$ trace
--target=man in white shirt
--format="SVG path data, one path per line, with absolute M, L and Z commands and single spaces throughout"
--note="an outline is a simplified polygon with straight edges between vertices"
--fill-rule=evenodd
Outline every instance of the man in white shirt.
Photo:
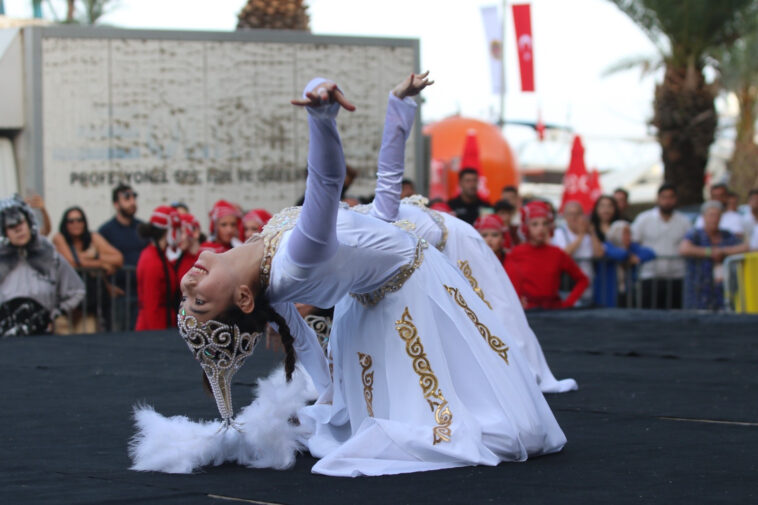
M 743 216 L 743 225 L 745 232 L 745 239 L 749 242 L 751 250 L 758 250 L 758 188 L 750 190 L 748 194 L 748 198 L 747 202 L 749 210 L 747 214 Z
M 557 227 L 552 238 L 552 244 L 562 249 L 575 260 L 577 264 L 592 282 L 593 278 L 593 259 L 603 256 L 603 246 L 591 231 L 589 219 L 584 212 L 582 205 L 576 201 L 568 201 L 564 207 L 563 214 L 565 225 Z M 580 299 L 580 304 L 585 305 L 591 303 L 592 297 L 592 284 L 587 288 Z
M 733 210 L 725 210 L 722 214 L 719 224 L 719 229 L 723 229 L 728 231 L 742 239 L 745 233 L 742 216 L 737 212 Z M 711 200 L 716 200 L 722 204 L 724 209 L 729 209 L 728 203 L 730 192 L 726 184 L 721 183 L 710 186 L 710 196 Z M 699 215 L 695 223 L 695 227 L 702 229 L 704 226 L 703 215 Z
M 633 241 L 650 248 L 656 253 L 657 259 L 646 263 L 641 268 L 640 274 L 642 293 L 642 308 L 681 308 L 685 265 L 682 259 L 669 259 L 679 256 L 679 244 L 692 225 L 687 217 L 674 210 L 677 204 L 677 195 L 675 185 L 664 184 L 658 189 L 657 206 L 638 215 L 631 227 Z

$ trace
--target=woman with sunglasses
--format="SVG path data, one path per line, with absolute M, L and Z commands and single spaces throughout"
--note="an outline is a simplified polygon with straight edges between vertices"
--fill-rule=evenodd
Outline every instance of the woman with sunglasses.
M 59 226 L 59 230 L 51 240 L 58 251 L 73 268 L 86 269 L 85 283 L 86 287 L 86 303 L 87 321 L 82 321 L 81 310 L 74 314 L 74 332 L 95 332 L 97 327 L 109 327 L 109 290 L 110 286 L 105 277 L 114 274 L 123 264 L 123 255 L 98 233 L 89 230 L 86 215 L 79 206 L 71 206 L 64 211 Z M 66 324 L 58 324 L 57 332 L 67 332 Z M 98 316 L 98 304 L 100 309 Z

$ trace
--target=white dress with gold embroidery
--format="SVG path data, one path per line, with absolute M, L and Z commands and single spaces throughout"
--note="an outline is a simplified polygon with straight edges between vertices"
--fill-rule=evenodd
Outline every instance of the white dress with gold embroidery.
M 502 265 L 474 228 L 458 218 L 426 208 L 426 199 L 417 195 L 400 201 L 404 163 L 405 146 L 416 116 L 416 103 L 408 98 L 400 100 L 390 92 L 378 164 L 376 198 L 370 206 L 364 206 L 363 211 L 388 222 L 406 222 L 412 225 L 414 233 L 439 249 L 462 271 L 477 293 L 496 314 L 508 330 L 507 340 L 518 347 L 525 356 L 537 382 L 543 392 L 559 393 L 576 389 L 578 384 L 572 379 L 557 380 L 551 372 L 536 336 L 530 327 L 519 299 Z
M 566 440 L 518 348 L 508 346 L 505 327 L 444 255 L 413 234 L 371 216 L 337 208 L 341 188 L 333 184 L 344 176 L 344 163 L 334 120 L 320 108 L 310 111 L 309 175 L 302 215 L 292 210 L 274 218 L 263 232 L 267 250 L 261 276 L 271 303 L 299 302 L 323 307 L 336 306 L 330 339 L 333 362 L 333 383 L 315 405 L 300 410 L 300 421 L 311 430 L 306 442 L 312 454 L 320 459 L 313 472 L 338 476 L 377 475 L 421 471 L 480 464 L 495 465 L 502 461 L 521 461 L 533 456 L 561 450 Z
M 415 233 L 440 249 L 461 271 L 478 294 L 495 313 L 508 331 L 507 340 L 518 347 L 526 359 L 541 390 L 550 393 L 559 393 L 578 389 L 575 379 L 557 380 L 550 369 L 538 340 L 529 325 L 519 299 L 505 270 L 477 231 L 467 223 L 453 216 L 422 207 L 423 203 L 417 200 L 418 205 L 402 204 L 399 207 L 398 219 L 413 222 L 416 226 Z

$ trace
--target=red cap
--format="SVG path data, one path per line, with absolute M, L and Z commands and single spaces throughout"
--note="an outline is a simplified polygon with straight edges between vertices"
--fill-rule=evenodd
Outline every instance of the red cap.
M 269 212 L 264 209 L 253 209 L 246 213 L 244 217 L 243 216 L 243 221 L 247 221 L 254 220 L 258 221 L 262 226 L 268 223 L 272 216 Z
M 163 205 L 165 206 L 159 206 L 154 209 L 151 215 L 149 222 L 155 227 L 168 230 L 169 229 L 174 229 L 179 227 L 181 222 L 179 215 L 173 207 Z
M 200 224 L 192 214 L 186 213 L 184 214 L 180 214 L 180 217 L 182 228 L 191 231 L 195 231 L 200 229 Z
M 502 232 L 504 228 L 504 224 L 502 220 L 497 216 L 493 214 L 489 214 L 477 218 L 474 224 L 474 228 L 479 231 L 486 230 L 496 230 Z
M 528 237 L 528 220 L 536 218 L 546 218 L 551 224 L 554 219 L 554 214 L 550 205 L 543 201 L 535 200 L 521 207 L 520 211 L 521 219 L 521 231 L 524 237 Z

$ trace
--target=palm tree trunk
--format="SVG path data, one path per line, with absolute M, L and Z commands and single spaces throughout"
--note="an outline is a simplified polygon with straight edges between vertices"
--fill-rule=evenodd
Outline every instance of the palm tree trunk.
M 729 163 L 730 175 L 730 185 L 737 194 L 743 203 L 750 189 L 758 188 L 758 146 L 755 141 L 756 103 L 758 99 L 758 87 L 746 85 L 737 93 L 740 109 L 737 126 L 737 133 L 734 150 Z
M 67 7 L 66 22 L 69 23 L 73 23 L 74 21 L 75 9 L 75 0 L 67 0 Z
M 713 142 L 717 123 L 717 117 L 714 104 L 715 90 L 706 83 L 701 69 L 694 64 L 676 65 L 669 60 L 666 67 L 663 82 L 656 86 L 653 124 L 658 129 L 658 139 L 662 149 L 665 182 L 674 184 L 677 188 L 680 205 L 700 204 L 703 200 L 703 193 L 705 172 L 710 146 Z

